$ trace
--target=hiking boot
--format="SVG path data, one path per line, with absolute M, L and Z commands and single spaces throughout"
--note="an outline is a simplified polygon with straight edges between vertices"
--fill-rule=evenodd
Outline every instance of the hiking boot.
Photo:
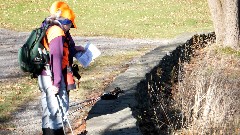
M 63 128 L 57 129 L 58 130 L 47 128 L 42 128 L 43 134 L 44 135 L 64 135 L 64 133 Z

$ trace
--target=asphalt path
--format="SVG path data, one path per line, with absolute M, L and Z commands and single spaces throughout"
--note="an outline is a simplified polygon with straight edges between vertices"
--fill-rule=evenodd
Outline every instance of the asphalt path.
M 128 39 L 122 38 L 100 37 L 73 37 L 76 45 L 80 45 L 84 46 L 87 42 L 91 42 L 92 44 L 96 45 L 101 52 L 101 56 L 108 55 L 113 55 L 113 57 L 115 53 L 120 53 L 129 50 L 137 50 L 144 47 L 148 46 L 150 52 L 156 48 L 162 46 L 166 46 L 170 44 L 178 44 L 182 43 L 191 37 L 194 33 L 188 33 L 178 36 L 173 39 Z M 28 32 L 17 32 L 9 30 L 4 29 L 0 29 L 0 61 L 1 59 L 0 66 L 0 81 L 7 81 L 17 79 L 25 74 L 20 70 L 18 64 L 18 58 L 17 60 L 18 49 L 23 45 L 27 38 L 30 33 Z M 27 103 L 21 108 L 16 112 L 13 113 L 13 119 L 7 123 L 12 124 L 17 127 L 12 130 L 0 130 L 0 134 L 41 134 L 41 117 L 40 96 L 31 101 Z M 132 64 L 136 63 L 137 59 L 133 59 Z M 161 50 L 167 54 L 169 50 Z
M 24 74 L 20 69 L 19 66 L 17 57 L 18 51 L 18 50 L 24 43 L 27 39 L 30 33 L 28 32 L 17 32 L 0 28 L 0 61 L 1 59 L 0 66 L 0 81 L 2 81 L 8 79 L 13 79 L 18 78 Z M 98 37 L 73 37 L 76 44 L 77 45 L 79 45 L 84 46 L 88 41 L 95 45 L 101 50 L 103 56 L 106 52 L 109 56 L 110 54 L 114 55 L 114 53 L 119 53 L 119 50 L 123 52 L 130 49 L 131 50 L 135 50 L 147 45 L 149 45 L 153 47 L 159 45 L 159 42 L 167 42 L 164 40 L 156 40 L 130 39 L 118 38 Z

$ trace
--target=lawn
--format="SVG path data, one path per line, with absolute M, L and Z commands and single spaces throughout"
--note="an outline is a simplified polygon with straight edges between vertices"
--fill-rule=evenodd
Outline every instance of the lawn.
M 109 36 L 114 37 L 137 38 L 171 38 L 182 33 L 191 32 L 211 31 L 213 27 L 207 3 L 205 0 L 72 0 L 70 1 L 66 1 L 74 11 L 76 15 L 76 22 L 78 29 L 72 31 L 73 35 L 84 36 Z M 9 1 L 1 0 L 0 11 L 2 14 L 0 18 L 1 27 L 11 29 L 18 31 L 30 31 L 34 28 L 39 26 L 43 19 L 49 15 L 48 10 L 54 0 L 44 0 L 40 1 L 34 0 L 13 0 Z
M 130 38 L 152 38 L 156 39 L 171 38 L 183 33 L 213 31 L 213 27 L 208 7 L 206 0 L 73 0 L 71 1 L 66 1 L 75 12 L 76 16 L 76 23 L 78 28 L 71 30 L 72 35 L 77 36 L 104 36 Z M 35 0 L 13 0 L 9 1 L 5 0 L 0 0 L 0 20 L 1 28 L 12 29 L 10 30 L 30 32 L 34 28 L 39 27 L 44 18 L 48 16 L 49 14 L 48 10 L 53 0 L 43 0 L 39 1 Z M 126 66 L 121 67 L 126 61 L 130 61 L 133 57 L 142 55 L 146 50 L 144 49 L 137 52 L 129 50 L 126 54 L 119 54 L 115 56 L 108 56 L 100 57 L 95 65 L 83 71 L 85 75 L 80 89 L 84 92 L 84 89 L 96 90 L 96 86 L 102 89 L 107 86 L 106 82 L 101 82 L 101 80 L 94 79 L 92 80 L 88 78 L 93 78 L 94 74 L 98 74 L 100 77 L 112 78 L 125 70 Z M 1 87 L 2 86 L 0 98 L 0 123 L 5 121 L 11 118 L 11 114 L 17 107 L 33 97 L 39 95 L 36 84 L 36 80 L 32 80 L 25 76 L 13 84 L 10 82 L 0 82 Z M 117 70 L 105 75 L 103 69 L 110 66 L 115 66 Z M 115 59 L 118 61 L 109 61 L 109 58 Z M 81 93 L 76 93 L 76 95 L 81 95 Z M 5 126 L 0 125 L 0 129 Z

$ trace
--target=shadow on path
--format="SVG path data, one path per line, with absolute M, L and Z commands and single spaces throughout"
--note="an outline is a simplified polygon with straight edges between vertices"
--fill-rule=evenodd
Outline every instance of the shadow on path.
M 160 46 L 143 56 L 132 64 L 127 71 L 116 78 L 110 87 L 121 87 L 125 92 L 125 94 L 120 96 L 117 100 L 111 101 L 105 101 L 101 100 L 93 106 L 87 119 L 87 128 L 89 135 L 110 135 L 117 134 L 121 135 L 128 134 L 134 135 L 147 134 L 170 134 L 171 129 L 180 129 L 182 124 L 182 119 L 181 111 L 175 108 L 173 108 L 172 89 L 173 84 L 179 80 L 178 75 L 179 63 L 185 62 L 189 62 L 194 55 L 196 49 L 204 48 L 208 43 L 214 41 L 214 32 L 206 35 L 196 35 L 182 44 L 176 43 Z

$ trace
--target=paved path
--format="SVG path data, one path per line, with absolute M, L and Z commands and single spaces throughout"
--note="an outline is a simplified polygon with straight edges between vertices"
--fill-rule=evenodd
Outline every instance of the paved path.
M 132 63 L 126 71 L 118 76 L 110 86 L 105 90 L 108 91 L 112 90 L 116 87 L 120 87 L 125 92 L 122 96 L 121 94 L 118 99 L 112 101 L 106 100 L 101 100 L 96 103 L 92 108 L 86 121 L 87 125 L 87 129 L 88 135 L 142 135 L 137 125 L 137 121 L 135 117 L 134 110 L 137 104 L 135 97 L 137 84 L 143 79 L 145 78 L 145 74 L 149 72 L 153 67 L 157 66 L 160 60 L 167 54 L 173 50 L 179 45 L 187 41 L 191 36 L 187 35 L 185 36 L 177 37 L 173 40 L 170 40 L 160 44 L 157 48 L 146 54 L 140 58 L 133 60 Z
M 194 34 L 187 34 L 168 40 L 135 39 L 112 38 L 102 37 L 74 37 L 76 44 L 83 44 L 84 40 L 89 40 L 101 50 L 103 55 L 111 53 L 113 56 L 116 51 L 123 51 L 130 49 L 136 50 L 144 46 L 149 45 L 155 49 L 143 56 L 135 59 L 131 62 L 128 70 L 117 77 L 114 81 L 105 91 L 109 91 L 119 86 L 126 93 L 120 96 L 117 100 L 109 101 L 105 101 L 101 100 L 93 106 L 87 119 L 87 130 L 89 135 L 106 135 L 117 134 L 121 135 L 128 134 L 134 135 L 140 134 L 139 130 L 136 124 L 136 120 L 133 113 L 136 105 L 135 95 L 136 91 L 136 86 L 152 68 L 158 64 L 162 57 L 175 48 L 179 44 L 183 43 Z M 0 58 L 2 62 L 0 64 L 0 81 L 4 81 L 6 79 L 11 80 L 22 75 L 19 69 L 17 61 L 17 53 L 18 49 L 24 42 L 29 34 L 30 33 L 20 32 L 20 33 L 3 29 L 0 29 Z M 16 112 L 13 113 L 13 121 L 9 121 L 10 124 L 14 124 L 17 128 L 13 132 L 8 130 L 6 131 L 0 130 L 0 134 L 39 134 L 41 131 L 41 117 L 39 97 L 36 97 L 36 99 L 26 104 Z

